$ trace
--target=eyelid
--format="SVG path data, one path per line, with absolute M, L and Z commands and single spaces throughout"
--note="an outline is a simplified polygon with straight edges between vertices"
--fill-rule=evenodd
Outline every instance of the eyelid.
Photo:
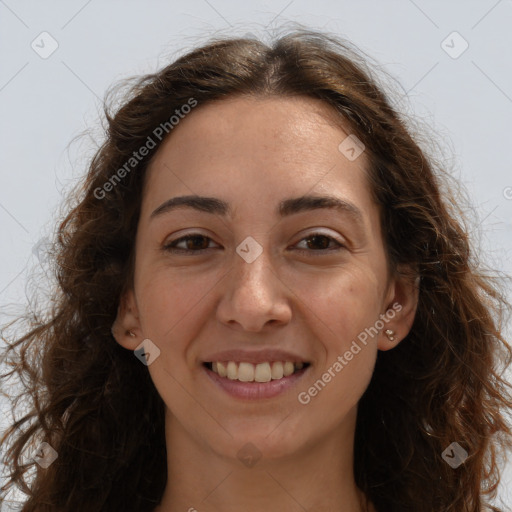
M 295 246 L 304 241 L 315 236 L 322 236 L 329 239 L 329 243 L 334 242 L 337 246 L 329 248 L 316 250 L 312 249 L 296 249 L 294 250 L 303 253 L 314 254 L 316 253 L 320 255 L 329 253 L 338 252 L 342 250 L 346 250 L 348 246 L 346 242 L 339 239 L 331 234 L 328 234 L 321 231 L 311 231 L 302 236 L 298 241 L 293 244 Z
M 209 240 L 209 242 L 213 242 L 216 243 L 210 236 L 202 232 L 194 231 L 195 232 L 190 232 L 183 235 L 168 242 L 164 241 L 161 248 L 165 251 L 183 253 L 189 252 L 202 253 L 202 252 L 210 249 L 211 248 L 196 250 L 181 249 L 179 248 L 176 249 L 172 247 L 172 244 L 176 244 L 185 241 L 189 238 L 202 237 Z
M 335 242 L 338 246 L 333 248 L 321 249 L 316 250 L 312 249 L 295 249 L 298 251 L 304 253 L 313 253 L 324 254 L 330 252 L 343 250 L 347 248 L 347 243 L 330 234 L 325 233 L 319 229 L 312 228 L 313 230 L 303 234 L 293 245 L 296 245 L 303 241 L 316 236 L 323 236 L 329 239 L 329 241 Z M 173 247 L 173 244 L 177 244 L 185 241 L 190 238 L 198 237 L 202 237 L 218 245 L 210 236 L 200 232 L 190 232 L 167 243 L 164 242 L 163 247 L 163 251 L 185 254 L 197 253 L 200 254 L 213 248 L 208 247 L 204 249 L 193 250 L 189 249 L 184 249 Z
M 327 228 L 317 228 L 313 227 L 305 229 L 302 233 L 297 236 L 301 237 L 297 239 L 299 242 L 306 238 L 308 238 L 317 235 L 321 235 L 330 238 L 335 241 L 341 245 L 348 244 L 344 237 L 338 237 L 331 232 L 327 232 L 323 231 Z

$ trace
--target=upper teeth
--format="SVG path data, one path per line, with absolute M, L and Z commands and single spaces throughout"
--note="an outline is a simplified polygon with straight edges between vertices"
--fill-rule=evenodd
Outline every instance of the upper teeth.
M 226 377 L 232 380 L 237 380 L 245 382 L 268 382 L 271 380 L 276 380 L 293 374 L 295 370 L 301 370 L 305 364 L 301 363 L 285 362 L 283 363 L 278 361 L 273 363 L 267 362 L 260 363 L 255 365 L 247 362 L 242 362 L 238 363 L 233 361 L 226 362 L 212 362 L 212 370 L 217 373 L 222 377 Z

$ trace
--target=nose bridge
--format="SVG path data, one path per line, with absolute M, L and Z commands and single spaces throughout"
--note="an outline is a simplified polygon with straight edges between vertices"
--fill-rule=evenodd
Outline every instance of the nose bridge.
M 246 239 L 237 247 L 231 271 L 228 277 L 228 284 L 221 301 L 218 312 L 220 319 L 226 323 L 238 323 L 247 330 L 255 331 L 259 330 L 267 323 L 273 321 L 286 322 L 289 318 L 289 311 L 284 299 L 277 274 L 269 249 L 253 239 Z
M 275 279 L 275 273 L 271 267 L 272 263 L 270 256 L 270 252 L 267 245 L 264 246 L 251 237 L 247 237 L 244 241 L 240 243 L 236 249 L 236 254 L 234 259 L 233 278 L 235 282 L 235 291 L 240 291 L 248 290 L 253 297 L 268 293 L 267 287 L 272 286 L 272 275 Z

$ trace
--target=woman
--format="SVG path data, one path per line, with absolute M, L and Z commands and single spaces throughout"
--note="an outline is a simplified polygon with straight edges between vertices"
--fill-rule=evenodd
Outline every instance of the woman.
M 56 253 L 58 288 L 51 314 L 10 345 L 21 352 L 20 364 L 11 372 L 24 376 L 35 408 L 7 431 L 2 442 L 13 439 L 6 461 L 12 471 L 11 480 L 29 495 L 22 511 L 339 511 L 483 511 L 499 480 L 498 453 L 511 447 L 511 432 L 504 415 L 512 403 L 497 363 L 510 362 L 511 349 L 500 331 L 507 304 L 491 279 L 475 264 L 473 252 L 441 170 L 425 155 L 356 52 L 340 39 L 301 29 L 268 46 L 254 39 L 218 39 L 187 54 L 157 73 L 139 79 L 115 114 L 107 110 L 108 138 L 94 158 L 75 206 L 60 226 Z M 29 465 L 18 460 L 35 435 L 39 442 Z M 22 476 L 33 465 L 38 472 L 29 489 Z M 25 353 L 40 354 L 40 363 L 28 362 Z

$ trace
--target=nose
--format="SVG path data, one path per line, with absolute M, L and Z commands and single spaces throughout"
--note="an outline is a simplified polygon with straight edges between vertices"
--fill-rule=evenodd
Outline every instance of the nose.
M 291 320 L 291 307 L 289 303 L 291 292 L 278 275 L 277 271 L 268 257 L 268 250 L 264 250 L 253 262 L 249 263 L 235 252 L 233 267 L 223 280 L 224 284 L 222 295 L 217 311 L 217 318 L 223 323 L 244 331 L 259 332 L 265 329 L 266 325 L 285 326 Z

